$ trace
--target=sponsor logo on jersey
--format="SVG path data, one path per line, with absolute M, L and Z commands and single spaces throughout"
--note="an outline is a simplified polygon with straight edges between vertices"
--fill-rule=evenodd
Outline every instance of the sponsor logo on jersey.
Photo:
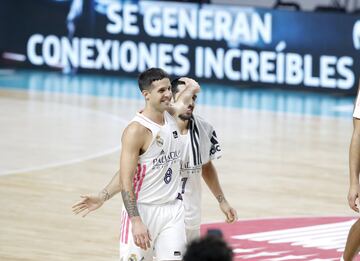
M 154 168 L 161 167 L 168 164 L 169 163 L 175 162 L 180 159 L 180 150 L 176 150 L 171 152 L 166 155 L 167 154 L 159 154 L 161 155 L 157 158 L 153 160 L 153 162 Z
M 161 135 L 157 135 L 155 139 L 156 140 L 156 144 L 160 147 L 163 146 L 164 142 L 164 140 L 159 136 Z
M 173 136 L 175 139 L 178 138 L 178 134 L 177 131 L 173 131 Z
M 225 239 L 233 249 L 234 255 L 234 260 L 244 260 L 253 261 L 257 260 L 276 261 L 300 260 L 309 261 L 339 261 L 345 246 L 347 235 L 351 226 L 357 219 L 349 217 L 306 217 L 304 218 L 288 218 L 245 220 L 239 221 L 234 224 L 217 223 L 202 225 L 201 230 L 204 235 L 209 229 L 221 229 Z
M 197 166 L 190 165 L 190 161 L 186 161 L 188 162 L 182 162 L 181 167 L 181 171 L 185 171 L 189 174 L 199 173 L 201 171 L 202 167 L 202 165 L 195 165 Z
M 128 261 L 138 261 L 138 259 L 136 255 L 137 254 L 131 254 L 128 259 Z
M 210 151 L 210 155 L 214 155 L 216 152 L 220 152 L 221 150 L 217 137 L 216 133 L 217 132 L 213 131 L 212 136 L 210 140 L 212 144 Z
M 179 192 L 176 198 L 176 199 L 181 200 L 183 200 L 182 194 L 180 193 Z

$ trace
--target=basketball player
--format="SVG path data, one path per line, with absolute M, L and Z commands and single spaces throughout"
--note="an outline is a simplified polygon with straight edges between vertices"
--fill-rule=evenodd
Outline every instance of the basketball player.
M 227 223 L 231 223 L 237 221 L 237 213 L 229 204 L 225 198 L 218 179 L 217 172 L 211 160 L 221 156 L 221 149 L 213 127 L 207 122 L 200 117 L 192 114 L 195 107 L 196 94 L 189 104 L 186 112 L 181 114 L 176 118 L 182 134 L 181 137 L 186 144 L 183 160 L 185 161 L 182 165 L 181 185 L 180 189 L 184 199 L 185 214 L 186 236 L 188 242 L 200 236 L 201 210 L 201 175 L 208 186 L 217 199 L 221 210 L 225 214 Z M 93 195 L 84 196 L 83 202 L 87 205 L 87 210 L 84 215 L 85 216 L 102 205 L 104 201 L 101 192 L 99 196 Z M 188 78 L 181 78 L 172 81 L 172 88 L 174 100 L 178 101 L 181 93 L 186 89 L 185 82 Z M 119 188 L 117 188 L 118 172 L 110 182 L 107 189 L 115 192 L 119 192 Z
M 358 93 L 354 110 L 353 117 L 353 132 L 351 140 L 350 149 L 349 155 L 350 183 L 348 195 L 348 203 L 351 209 L 359 213 L 359 207 L 360 187 L 359 183 L 360 163 L 360 98 Z M 360 219 L 358 219 L 352 226 L 349 232 L 343 256 L 341 260 L 351 261 L 360 250 Z
M 225 198 L 224 194 L 220 185 L 217 172 L 211 160 L 221 157 L 221 150 L 216 133 L 212 125 L 197 115 L 193 114 L 196 98 L 195 94 L 185 113 L 180 114 L 176 119 L 181 132 L 181 138 L 184 140 L 185 146 L 181 169 L 181 179 L 182 185 L 181 190 L 185 211 L 185 221 L 187 241 L 190 242 L 200 237 L 201 211 L 201 175 L 205 182 L 218 201 L 220 208 L 224 214 L 228 223 L 234 223 L 237 219 L 237 213 L 230 205 Z M 172 90 L 174 101 L 178 100 L 181 93 L 186 89 L 184 78 L 172 80 Z
M 180 163 L 183 146 L 175 119 L 167 111 L 180 111 L 187 94 L 191 97 L 199 90 L 199 86 L 194 84 L 182 93 L 179 101 L 171 107 L 172 92 L 169 77 L 162 69 L 153 68 L 141 73 L 138 79 L 140 89 L 145 99 L 145 109 L 136 115 L 123 132 L 119 174 L 120 188 L 125 209 L 122 214 L 122 219 L 120 245 L 120 260 L 153 260 L 154 255 L 157 260 L 182 260 L 186 242 L 183 207 L 182 202 L 177 195 L 180 184 Z M 104 202 L 119 191 L 119 182 L 115 182 L 102 191 L 101 198 L 97 201 Z M 85 216 L 92 209 L 87 206 L 86 195 L 84 200 L 74 205 L 74 212 L 79 213 L 86 210 Z

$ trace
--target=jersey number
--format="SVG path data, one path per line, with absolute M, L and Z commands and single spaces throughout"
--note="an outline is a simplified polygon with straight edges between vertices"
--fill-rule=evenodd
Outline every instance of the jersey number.
M 182 189 L 181 194 L 184 194 L 185 193 L 185 189 L 186 183 L 188 179 L 187 177 L 184 177 L 181 179 L 182 183 Z
M 165 174 L 164 181 L 166 184 L 169 184 L 172 178 L 172 170 L 170 167 L 166 172 Z

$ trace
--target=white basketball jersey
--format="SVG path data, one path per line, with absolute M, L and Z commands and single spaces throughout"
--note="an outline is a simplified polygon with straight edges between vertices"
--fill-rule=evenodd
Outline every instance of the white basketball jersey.
M 139 158 L 137 169 L 133 178 L 134 190 L 137 199 L 137 203 L 152 204 L 163 204 L 175 200 L 178 196 L 180 181 L 180 166 L 181 154 L 183 151 L 183 144 L 180 138 L 179 139 L 180 133 L 175 120 L 169 113 L 165 112 L 164 117 L 165 122 L 164 125 L 160 125 L 152 121 L 139 113 L 131 120 L 139 123 L 151 131 L 153 136 L 152 140 L 147 150 Z
M 211 124 L 207 122 L 199 116 L 193 116 L 190 120 L 190 126 L 187 135 L 182 135 L 182 138 L 185 144 L 183 157 L 181 167 L 181 191 L 183 198 L 183 202 L 185 210 L 185 224 L 187 229 L 198 229 L 201 222 L 201 179 L 202 165 L 207 163 L 211 160 L 221 157 L 221 149 L 215 132 Z

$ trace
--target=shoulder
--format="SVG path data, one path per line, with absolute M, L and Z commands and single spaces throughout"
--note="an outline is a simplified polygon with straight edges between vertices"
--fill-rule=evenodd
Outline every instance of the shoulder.
M 213 125 L 208 121 L 206 120 L 202 117 L 198 115 L 194 114 L 193 113 L 193 118 L 195 121 L 195 123 L 207 129 L 214 129 Z
M 122 142 L 131 140 L 141 142 L 149 132 L 149 130 L 144 126 L 138 122 L 134 121 L 130 123 L 125 129 L 122 136 Z

